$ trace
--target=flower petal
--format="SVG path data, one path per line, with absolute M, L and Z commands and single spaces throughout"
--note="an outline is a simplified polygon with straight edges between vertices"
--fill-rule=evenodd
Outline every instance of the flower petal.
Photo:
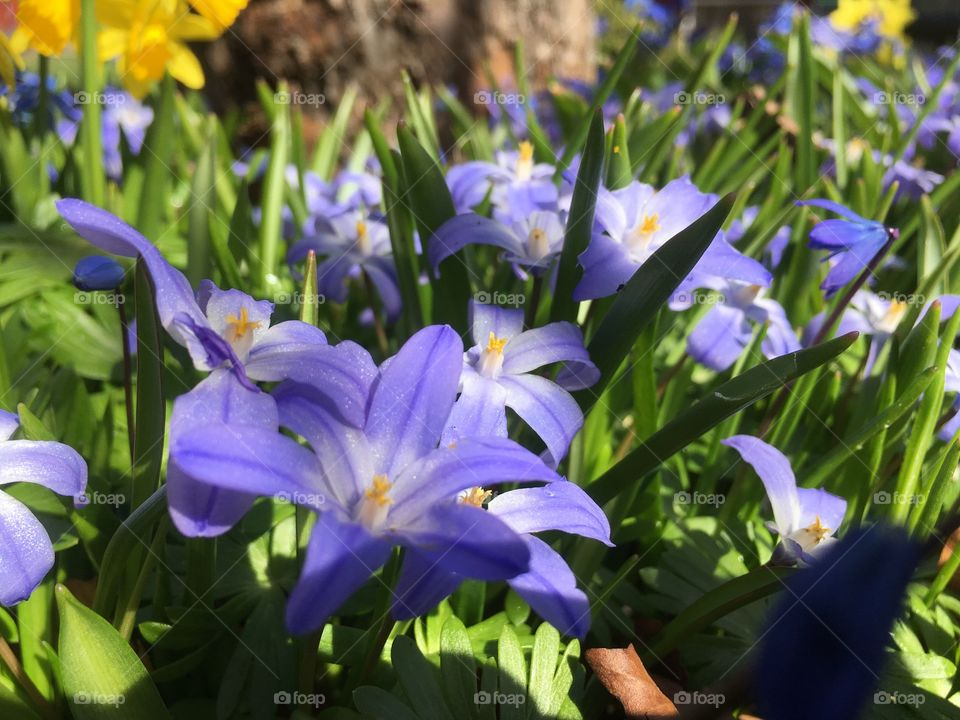
M 507 426 L 505 409 L 506 399 L 506 390 L 496 381 L 482 376 L 471 369 L 464 369 L 461 393 L 451 413 L 441 441 L 441 445 L 448 445 L 460 439 L 475 437 L 507 437 Z
M 583 274 L 573 293 L 574 300 L 581 301 L 600 298 L 615 294 L 623 287 L 640 265 L 630 260 L 626 251 L 622 245 L 605 234 L 595 232 L 586 250 L 579 255 L 578 261 L 583 270 Z
M 41 485 L 61 495 L 79 498 L 85 489 L 87 481 L 87 467 L 85 462 L 74 449 L 62 443 L 51 441 L 9 440 L 0 443 L 0 486 L 12 483 L 23 482 Z
M 847 501 L 843 498 L 818 488 L 798 488 L 797 492 L 800 510 L 799 527 L 809 527 L 818 517 L 823 526 L 835 532 L 842 524 L 847 509 Z
M 746 462 L 752 466 L 762 481 L 771 504 L 778 531 L 784 537 L 799 528 L 800 514 L 801 510 L 795 478 L 789 460 L 776 448 L 755 437 L 744 435 L 735 435 L 721 442 L 736 450 Z
M 471 300 L 468 307 L 473 341 L 477 345 L 485 348 L 491 332 L 497 338 L 511 341 L 522 333 L 523 325 L 523 311 L 518 309 L 504 308 Z
M 19 426 L 19 419 L 18 415 L 4 410 L 0 410 L 0 442 L 8 440 L 15 433 Z
M 501 248 L 517 255 L 524 254 L 522 245 L 508 227 L 496 221 L 471 212 L 454 216 L 442 224 L 437 230 L 428 246 L 428 259 L 434 274 L 438 273 L 440 263 L 466 246 L 472 244 L 482 244 Z
M 749 343 L 753 332 L 742 310 L 724 305 L 716 305 L 702 318 L 687 338 L 687 351 L 696 361 L 716 371 L 721 372 L 731 367 Z
M 436 447 L 455 401 L 462 365 L 463 345 L 457 333 L 448 326 L 428 326 L 412 336 L 386 365 L 375 388 L 365 429 L 376 458 L 375 471 L 392 477 L 413 461 L 425 455 Z
M 524 375 L 510 376 L 505 375 L 498 380 L 506 392 L 507 406 L 514 410 L 537 434 L 545 444 L 547 449 L 545 459 L 548 465 L 555 467 L 565 456 L 573 438 L 583 425 L 583 414 L 576 400 L 565 390 L 548 379 L 535 375 Z
M 292 592 L 287 606 L 286 623 L 291 633 L 304 634 L 320 628 L 333 613 L 387 561 L 391 551 L 390 544 L 372 536 L 361 525 L 339 522 L 332 512 L 325 512 L 319 518 L 312 532 L 300 578 Z
M 570 481 L 560 481 L 541 487 L 516 489 L 497 495 L 487 505 L 488 510 L 504 521 L 518 533 L 534 533 L 552 530 L 557 530 L 595 539 L 611 547 L 609 522 L 603 511 L 583 489 Z
M 0 492 L 0 577 L 4 578 L 0 586 L 0 606 L 9 606 L 27 599 L 54 565 L 54 550 L 47 532 L 27 507 L 4 492 Z
M 412 545 L 428 560 L 440 567 L 467 577 L 485 580 L 500 580 L 513 577 L 528 570 L 530 554 L 522 537 L 494 515 L 476 507 L 452 501 L 436 504 L 422 510 L 416 518 L 410 519 L 395 531 L 405 545 Z
M 583 335 L 579 327 L 569 322 L 555 322 L 520 333 L 504 347 L 503 371 L 510 374 L 526 373 L 546 365 L 558 362 L 568 363 L 557 382 L 566 389 L 573 390 L 589 387 L 599 379 L 599 371 L 591 361 L 583 340 Z
M 426 557 L 411 546 L 405 550 L 401 572 L 395 589 L 392 610 L 393 617 L 398 620 L 405 620 L 426 615 L 445 598 L 452 594 L 463 581 L 464 577 L 440 567 L 436 562 Z
M 585 637 L 591 621 L 590 607 L 586 594 L 577 587 L 576 578 L 564 559 L 540 539 L 529 535 L 524 537 L 530 556 L 530 568 L 528 572 L 508 580 L 508 584 L 529 604 L 532 609 L 562 633 L 580 638 Z
M 391 521 L 401 525 L 414 521 L 423 509 L 436 503 L 455 498 L 461 491 L 474 487 L 485 487 L 507 482 L 556 482 L 562 479 L 556 472 L 547 467 L 541 459 L 515 442 L 505 438 L 472 438 L 458 442 L 452 447 L 444 447 L 433 451 L 408 467 L 395 480 L 393 494 L 394 503 L 390 513 Z
M 170 426 L 171 444 L 177 443 L 179 437 L 190 433 L 209 424 L 237 424 L 262 427 L 266 431 L 278 432 L 278 413 L 273 399 L 266 393 L 246 389 L 228 370 L 220 369 L 213 372 L 191 391 L 177 398 L 174 403 Z M 168 505 L 174 524 L 187 537 L 216 537 L 230 529 L 246 514 L 257 495 L 233 491 L 210 485 L 191 476 L 179 465 L 175 454 L 171 453 L 167 476 Z

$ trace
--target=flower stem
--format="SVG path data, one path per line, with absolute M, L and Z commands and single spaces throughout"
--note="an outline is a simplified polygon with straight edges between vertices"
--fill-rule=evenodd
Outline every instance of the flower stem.
M 126 418 L 128 439 L 131 465 L 134 461 L 135 434 L 134 409 L 132 383 L 132 363 L 129 344 L 129 324 L 125 308 L 124 296 L 120 296 L 121 301 L 117 303 L 121 333 L 121 343 L 123 359 L 124 390 Z
M 104 200 L 104 180 L 102 159 L 101 117 L 99 100 L 100 86 L 100 67 L 97 55 L 97 21 L 95 11 L 95 0 L 81 0 L 80 16 L 81 34 L 81 69 L 84 104 L 81 125 L 81 143 L 83 154 L 81 181 L 84 198 L 91 203 L 102 207 Z
M 0 660 L 8 669 L 13 677 L 26 692 L 34 704 L 42 713 L 44 717 L 55 720 L 57 715 L 50 703 L 44 698 L 34 684 L 26 674 L 14 652 L 4 637 L 0 634 Z
M 380 314 L 380 307 L 373 284 L 368 274 L 364 271 L 361 272 L 365 290 L 372 313 L 375 332 L 379 348 L 382 354 L 386 356 L 389 350 L 387 338 Z

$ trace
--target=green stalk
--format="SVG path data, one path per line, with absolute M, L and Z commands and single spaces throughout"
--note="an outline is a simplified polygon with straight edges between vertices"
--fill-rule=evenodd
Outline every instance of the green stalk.
M 101 207 L 104 203 L 104 175 L 102 163 L 101 110 L 99 102 L 100 87 L 100 67 L 97 55 L 97 23 L 95 11 L 95 0 L 81 0 L 80 18 L 81 32 L 81 63 L 82 85 L 87 101 L 84 105 L 81 126 L 81 145 L 83 152 L 83 158 L 81 170 L 81 184 L 84 198 L 93 204 Z
M 269 160 L 264 183 L 260 232 L 259 280 L 262 291 L 270 296 L 276 287 L 278 280 L 276 273 L 279 258 L 282 223 L 282 211 L 286 187 L 285 171 L 289 149 L 290 123 L 289 104 L 277 103 L 272 123 Z M 278 87 L 277 96 L 287 93 L 287 86 L 282 82 Z

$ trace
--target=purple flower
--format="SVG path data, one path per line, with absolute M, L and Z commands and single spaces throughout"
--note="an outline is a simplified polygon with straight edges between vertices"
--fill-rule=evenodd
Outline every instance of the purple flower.
M 819 207 L 841 215 L 843 219 L 829 219 L 817 223 L 811 231 L 809 244 L 811 248 L 830 251 L 828 259 L 836 259 L 821 287 L 829 297 L 853 280 L 873 259 L 885 245 L 894 231 L 884 227 L 882 223 L 865 219 L 838 203 L 823 199 L 797 202 L 798 205 Z
M 763 297 L 765 290 L 761 285 L 719 279 L 707 285 L 720 293 L 721 301 L 710 309 L 701 319 L 689 336 L 687 342 L 687 352 L 698 362 L 718 372 L 726 370 L 737 360 L 752 338 L 754 323 L 760 324 L 769 323 L 761 348 L 765 357 L 772 358 L 799 350 L 800 346 L 794 330 L 782 306 L 775 300 Z
M 311 249 L 325 259 L 317 268 L 318 290 L 325 297 L 339 303 L 346 302 L 348 294 L 348 281 L 365 272 L 377 289 L 389 320 L 396 318 L 401 309 L 401 298 L 393 260 L 388 227 L 385 223 L 358 210 L 347 212 L 328 218 L 318 217 L 311 220 L 305 229 L 305 238 L 290 248 L 286 259 L 291 265 L 305 258 Z
M 284 382 L 274 392 L 281 423 L 309 441 L 310 450 L 281 433 L 265 433 L 260 426 L 208 423 L 182 435 L 172 447 L 171 456 L 184 471 L 211 485 L 242 493 L 282 497 L 319 512 L 302 571 L 287 608 L 287 627 L 302 634 L 323 626 L 327 618 L 388 559 L 394 546 L 401 545 L 433 565 L 467 577 L 489 580 L 509 579 L 530 570 L 530 552 L 524 538 L 497 516 L 456 500 L 458 492 L 505 482 L 562 481 L 541 460 L 509 439 L 468 439 L 437 447 L 456 396 L 463 349 L 459 336 L 448 326 L 430 326 L 413 335 L 394 357 L 385 362 L 372 389 L 362 428 L 345 425 L 313 399 L 314 388 Z
M 521 219 L 506 224 L 472 213 L 456 215 L 439 227 L 428 250 L 429 260 L 435 274 L 439 273 L 439 263 L 469 244 L 480 244 L 498 247 L 504 250 L 503 259 L 511 264 L 519 279 L 526 280 L 528 271 L 536 276 L 542 276 L 552 267 L 562 251 L 565 228 L 565 219 L 562 213 L 538 210 Z
M 27 599 L 55 564 L 53 545 L 45 529 L 28 508 L 5 492 L 0 491 L 0 600 L 1 606 L 10 606 Z M 0 410 L 0 486 L 23 482 L 41 485 L 58 494 L 73 497 L 76 504 L 82 504 L 87 481 L 87 468 L 83 459 L 71 448 L 59 442 L 19 440 L 10 439 L 19 426 L 18 415 Z
M 272 382 L 291 378 L 306 383 L 316 363 L 338 365 L 337 351 L 330 347 L 319 329 L 298 321 L 289 321 L 269 326 L 273 305 L 267 301 L 257 301 L 239 290 L 221 290 L 207 279 L 195 294 L 183 274 L 168 263 L 154 246 L 136 230 L 108 212 L 75 198 L 58 201 L 57 207 L 64 219 L 85 239 L 105 251 L 128 257 L 141 256 L 154 285 L 156 307 L 161 324 L 175 341 L 188 349 L 196 367 L 202 371 L 227 366 L 247 388 L 256 389 L 251 380 Z M 372 378 L 373 367 L 360 363 L 355 368 L 356 373 L 346 373 L 336 381 L 338 390 L 329 389 L 331 397 L 336 397 L 342 410 L 356 421 L 358 407 L 363 405 L 364 381 L 357 378 Z M 348 343 L 342 352 L 352 353 Z
M 568 322 L 553 323 L 523 332 L 523 310 L 500 308 L 471 301 L 472 338 L 476 344 L 464 354 L 460 396 L 453 410 L 444 438 L 451 441 L 461 437 L 488 436 L 507 436 L 505 407 L 510 407 L 546 444 L 545 461 L 554 468 L 565 455 L 572 439 L 582 426 L 583 418 L 579 405 L 567 391 L 588 387 L 598 380 L 599 372 L 589 358 L 579 328 Z M 535 369 L 557 362 L 567 363 L 555 382 L 531 372 Z
M 581 638 L 585 636 L 590 622 L 589 602 L 585 594 L 577 588 L 576 578 L 563 558 L 546 543 L 532 533 L 557 530 L 590 538 L 611 546 L 609 522 L 601 509 L 578 485 L 563 480 L 545 486 L 508 491 L 490 499 L 493 494 L 479 486 L 459 493 L 459 503 L 486 509 L 520 535 L 530 551 L 530 570 L 506 581 L 539 614 L 562 632 Z M 410 550 L 405 558 L 403 570 L 398 582 L 393 612 L 398 619 L 408 619 L 425 614 L 456 589 L 465 578 L 461 574 L 438 567 L 414 550 Z
M 556 169 L 552 165 L 534 162 L 532 144 L 526 141 L 519 143 L 517 151 L 497 153 L 497 162 L 473 161 L 457 165 L 449 169 L 446 178 L 457 212 L 462 213 L 469 212 L 482 203 L 489 193 L 493 205 L 499 213 L 510 218 L 521 218 L 538 209 L 549 210 L 557 208 L 558 190 L 552 179 Z
M 938 432 L 938 437 L 945 442 L 949 441 L 960 428 L 960 351 L 951 348 L 946 365 L 944 389 L 945 393 L 956 393 L 952 407 L 956 413 L 944 423 Z
M 746 435 L 735 435 L 721 442 L 736 450 L 745 462 L 752 466 L 763 483 L 774 514 L 774 522 L 770 529 L 779 535 L 781 542 L 774 554 L 774 561 L 808 562 L 836 539 L 832 537 L 844 519 L 847 501 L 822 489 L 798 488 L 789 460 L 779 450 L 757 438 Z
M 583 276 L 574 291 L 574 299 L 581 301 L 608 296 L 618 292 L 640 266 L 665 243 L 701 216 L 716 203 L 718 197 L 700 192 L 686 176 L 672 181 L 658 191 L 651 186 L 635 181 L 624 188 L 612 191 L 601 188 L 598 196 L 594 232 L 589 246 L 578 258 L 583 270 Z M 769 274 L 755 261 L 740 254 L 718 235 L 694 270 L 694 274 L 715 274 L 748 282 L 769 283 Z M 689 286 L 696 286 L 696 279 L 692 277 L 684 283 Z

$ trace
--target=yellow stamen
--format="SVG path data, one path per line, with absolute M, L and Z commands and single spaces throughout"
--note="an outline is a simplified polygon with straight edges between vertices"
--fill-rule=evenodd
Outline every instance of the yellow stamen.
M 497 338 L 492 330 L 489 334 L 488 343 L 486 349 L 487 352 L 492 352 L 498 354 L 502 354 L 505 346 L 508 342 L 508 338 Z
M 493 493 L 481 487 L 473 487 L 461 494 L 458 500 L 462 504 L 469 505 L 480 508 L 493 497 Z
M 618 154 L 620 153 L 620 149 L 619 145 L 614 145 L 612 148 L 612 153 L 614 154 Z
M 261 326 L 261 322 L 249 320 L 248 312 L 245 307 L 241 307 L 239 313 L 239 317 L 232 314 L 227 317 L 226 321 L 228 326 L 231 326 L 230 332 L 233 339 L 243 338 L 247 332 L 257 329 Z
M 644 215 L 644 216 L 638 231 L 642 235 L 650 235 L 656 232 L 660 229 L 659 218 L 658 212 L 651 215 Z
M 813 523 L 807 528 L 807 532 L 812 534 L 815 544 L 819 544 L 822 540 L 830 535 L 831 529 L 823 525 L 818 515 L 816 515 Z
M 365 497 L 381 507 L 390 505 L 394 502 L 386 496 L 392 488 L 392 484 L 384 474 L 378 474 L 373 476 L 373 483 L 365 492 Z
M 529 163 L 533 160 L 534 149 L 532 145 L 529 141 L 523 141 L 518 144 L 519 158 L 521 162 Z

